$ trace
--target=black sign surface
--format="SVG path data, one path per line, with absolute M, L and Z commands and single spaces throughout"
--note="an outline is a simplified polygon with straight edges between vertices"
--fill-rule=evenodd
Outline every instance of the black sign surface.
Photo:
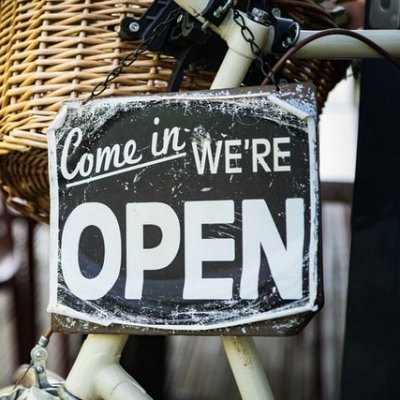
M 317 290 L 318 204 L 318 176 L 316 162 L 316 143 L 312 92 L 310 88 L 293 86 L 276 93 L 257 91 L 233 92 L 200 92 L 184 94 L 134 97 L 96 100 L 84 106 L 76 102 L 65 103 L 50 130 L 50 163 L 52 187 L 52 207 L 53 275 L 49 311 L 102 325 L 119 324 L 183 331 L 225 327 L 299 314 L 315 309 Z

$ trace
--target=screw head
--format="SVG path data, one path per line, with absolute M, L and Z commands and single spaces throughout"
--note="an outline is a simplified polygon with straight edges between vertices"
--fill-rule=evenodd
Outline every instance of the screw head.
M 273 8 L 271 11 L 274 17 L 279 18 L 281 17 L 281 10 L 278 8 Z
M 31 356 L 32 360 L 36 362 L 40 362 L 46 359 L 47 357 L 47 351 L 43 348 L 39 347 L 32 349 Z
M 130 32 L 135 33 L 139 31 L 140 29 L 140 24 L 138 22 L 134 21 L 129 24 L 128 28 Z
M 254 21 L 259 23 L 264 24 L 268 23 L 269 19 L 269 13 L 264 10 L 257 8 L 253 8 L 252 13 L 251 11 L 251 16 Z

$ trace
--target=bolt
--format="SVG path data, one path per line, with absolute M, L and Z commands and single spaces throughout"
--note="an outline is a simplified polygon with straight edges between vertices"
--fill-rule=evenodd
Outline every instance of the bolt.
M 220 18 L 220 17 L 222 14 L 222 7 L 220 7 L 213 12 L 214 17 L 219 18 Z
M 44 348 L 38 347 L 40 348 L 34 348 L 31 353 L 31 358 L 32 356 L 33 361 L 38 361 L 38 362 L 46 359 L 47 357 L 47 352 Z
M 277 18 L 281 17 L 281 13 L 280 9 L 276 8 L 273 8 L 271 11 L 273 16 Z
M 176 22 L 179 24 L 180 23 L 183 21 L 183 16 L 181 13 L 178 17 Z
M 269 20 L 269 14 L 264 10 L 257 8 L 253 8 L 251 15 L 253 21 L 263 24 L 266 24 Z
M 139 31 L 140 29 L 140 24 L 137 22 L 131 22 L 128 27 L 128 28 L 130 32 L 135 33 Z
M 41 359 L 43 355 L 43 352 L 40 350 L 36 350 L 33 355 L 35 359 Z
M 207 30 L 209 25 L 209 21 L 205 21 L 201 27 L 202 32 L 203 31 L 206 31 Z

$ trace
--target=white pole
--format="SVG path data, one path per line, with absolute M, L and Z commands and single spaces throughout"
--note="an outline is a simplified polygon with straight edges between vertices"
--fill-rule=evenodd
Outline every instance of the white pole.
M 252 338 L 250 337 L 235 337 L 227 336 L 222 338 L 223 345 L 240 393 L 243 400 L 274 400 L 274 397 Z M 239 87 L 252 61 L 248 55 L 240 54 L 230 48 L 227 53 L 210 89 L 221 89 Z M 243 49 L 250 45 L 244 41 L 242 42 Z M 265 31 L 258 30 L 259 35 L 265 35 Z
M 222 337 L 223 345 L 238 387 L 243 400 L 275 400 L 256 349 L 253 339 L 249 337 Z
M 230 88 L 238 87 L 243 80 L 253 60 L 237 53 L 233 50 L 229 49 L 226 54 L 222 63 L 212 84 L 211 89 Z

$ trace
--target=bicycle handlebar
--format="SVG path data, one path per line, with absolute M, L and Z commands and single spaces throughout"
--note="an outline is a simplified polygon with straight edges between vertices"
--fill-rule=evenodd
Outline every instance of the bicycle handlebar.
M 378 58 L 380 55 L 370 47 L 356 38 L 338 34 L 323 37 L 316 39 L 297 51 L 294 57 L 307 59 L 311 58 L 328 59 Z M 358 30 L 356 31 L 351 31 L 363 36 L 381 47 L 393 56 L 400 57 L 400 30 Z M 299 41 L 304 40 L 319 31 L 300 31 Z
M 339 59 L 368 58 L 378 58 L 382 56 L 367 45 L 356 38 L 337 34 L 337 35 L 318 38 L 297 51 L 292 57 L 298 58 Z M 216 26 L 206 21 L 202 14 L 208 4 L 208 0 L 174 0 L 179 6 L 203 23 L 207 23 L 207 26 L 218 34 L 227 42 L 228 46 L 233 52 L 246 58 L 253 59 L 254 57 L 249 46 L 243 37 L 241 29 L 233 20 L 232 10 L 228 11 L 226 17 L 220 25 Z M 374 42 L 393 56 L 400 57 L 400 30 L 357 30 L 356 32 L 361 35 Z M 275 34 L 273 26 L 268 26 L 250 19 L 245 13 L 238 11 L 244 19 L 248 28 L 254 33 L 255 41 L 265 55 L 272 52 L 271 50 Z M 300 31 L 297 42 L 309 37 L 318 31 Z

